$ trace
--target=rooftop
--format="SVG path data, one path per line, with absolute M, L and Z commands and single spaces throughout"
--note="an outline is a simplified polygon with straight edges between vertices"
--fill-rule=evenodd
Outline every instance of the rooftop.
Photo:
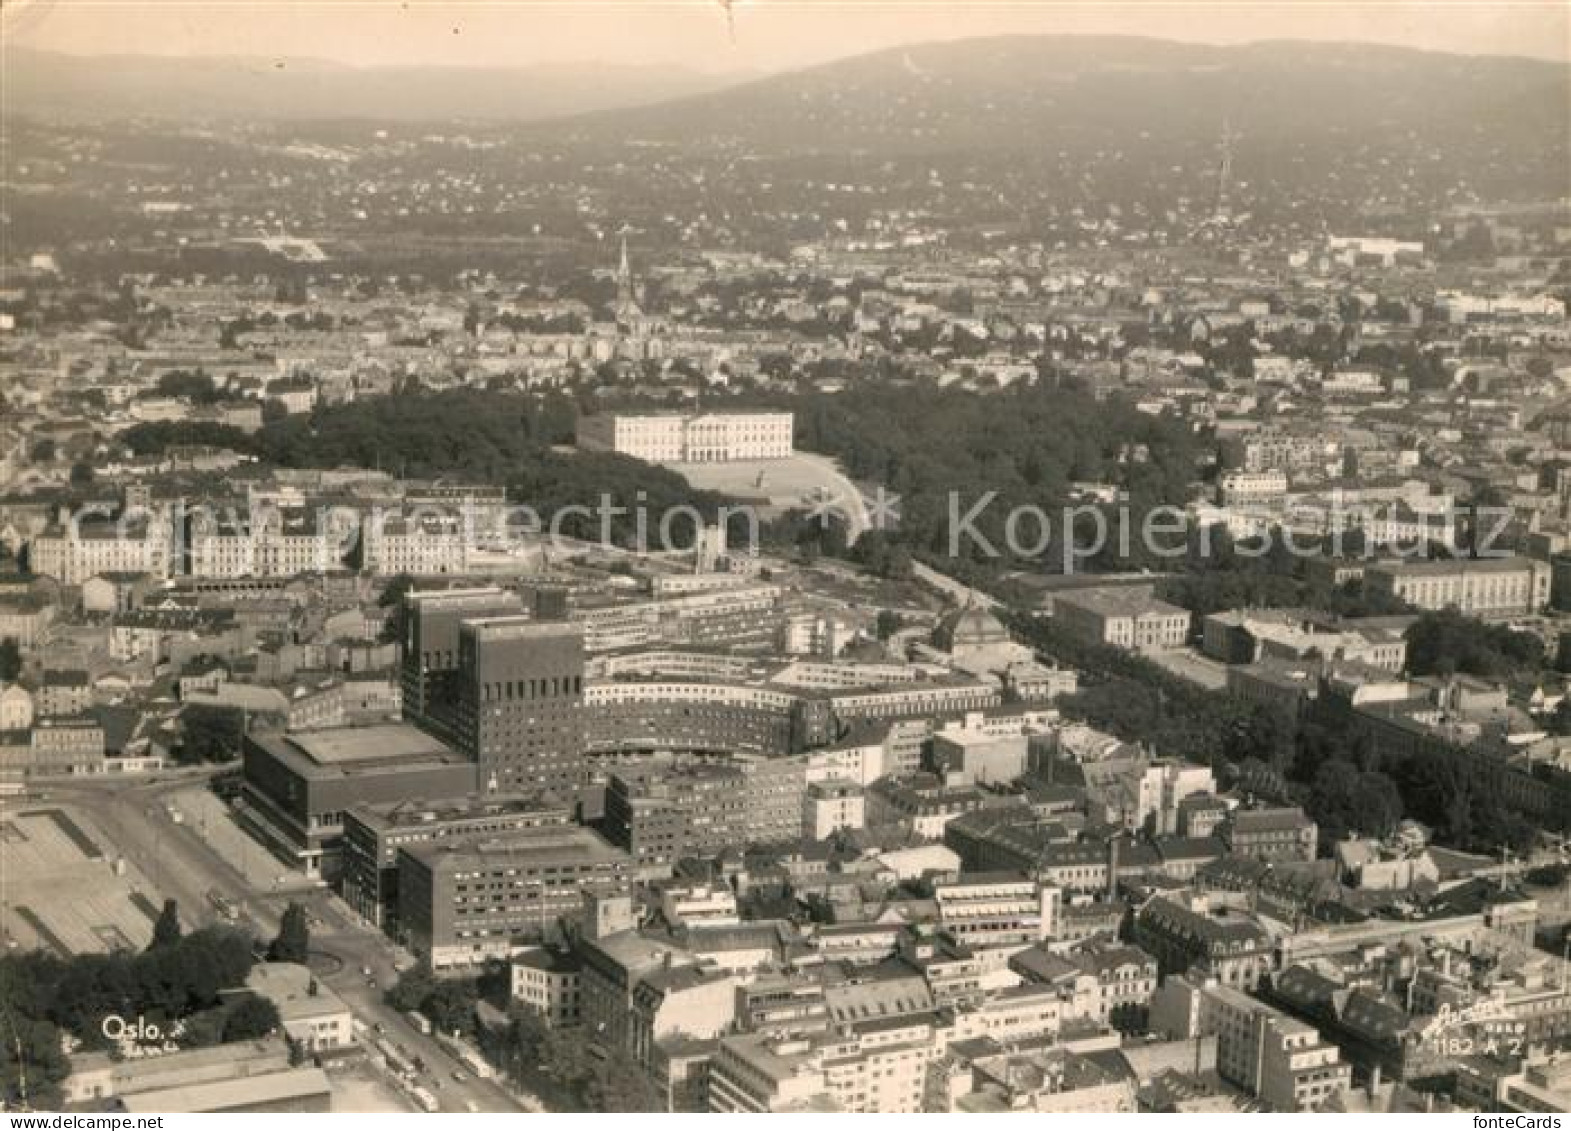
M 481 869 L 514 866 L 523 858 L 533 865 L 555 862 L 577 865 L 626 862 L 629 857 L 590 829 L 580 826 L 567 825 L 520 829 L 498 835 L 489 834 L 483 839 L 462 839 L 402 846 L 401 851 L 414 857 L 434 870 L 451 871 L 467 868 Z
M 1446 575 L 1457 573 L 1511 573 L 1533 568 L 1537 565 L 1547 569 L 1546 563 L 1536 563 L 1524 557 L 1456 559 L 1429 561 L 1385 561 L 1373 563 L 1367 568 L 1373 571 L 1403 576 Z
M 1153 615 L 1189 617 L 1189 611 L 1157 599 L 1144 589 L 1133 587 L 1103 587 L 1085 589 L 1059 594 L 1055 599 L 1055 606 L 1068 606 L 1084 608 L 1104 616 L 1121 616 L 1136 617 Z
M 325 1014 L 347 1012 L 348 1007 L 336 993 L 319 980 L 309 968 L 301 964 L 264 962 L 255 964 L 245 984 L 253 992 L 273 1002 L 283 1022 L 319 1017 Z
M 312 1067 L 272 1073 L 267 1075 L 171 1088 L 119 1097 L 118 1101 L 127 1113 L 197 1112 L 215 1112 L 320 1096 L 325 1110 L 330 1101 L 331 1085 L 323 1069 Z
M 532 794 L 471 793 L 460 797 L 425 800 L 402 799 L 397 801 L 357 806 L 353 812 L 361 823 L 372 829 L 381 830 L 513 816 L 539 816 L 543 818 L 561 813 L 566 824 L 566 809 L 548 797 Z
M 440 741 L 407 724 L 391 723 L 359 727 L 346 727 L 291 733 L 272 731 L 247 735 L 246 742 L 260 748 L 304 777 L 319 778 L 350 774 L 369 769 L 384 770 L 390 766 L 417 768 L 464 762 L 463 758 Z

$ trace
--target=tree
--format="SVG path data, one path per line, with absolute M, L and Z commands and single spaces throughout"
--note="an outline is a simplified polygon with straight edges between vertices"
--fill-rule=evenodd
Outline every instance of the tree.
M 178 759 L 185 764 L 223 762 L 238 757 L 244 730 L 244 717 L 237 708 L 204 704 L 188 704 L 180 713 L 182 736 Z
M 1558 888 L 1565 884 L 1567 880 L 1571 875 L 1571 866 L 1561 863 L 1553 863 L 1533 868 L 1527 872 L 1525 878 L 1528 883 L 1534 886 L 1544 888 Z
M 268 962 L 306 963 L 309 953 L 310 934 L 306 910 L 301 904 L 290 902 L 281 917 L 279 932 L 268 948 Z
M 179 918 L 177 901 L 170 898 L 165 900 L 159 916 L 154 925 L 152 939 L 147 950 L 151 951 L 174 945 L 181 940 L 183 933 Z
M 1325 843 L 1332 844 L 1352 833 L 1383 838 L 1392 831 L 1403 816 L 1402 799 L 1395 782 L 1385 774 L 1377 772 L 1361 772 L 1353 764 L 1338 759 L 1325 762 L 1316 773 L 1306 804 L 1306 810 L 1322 829 Z
M 655 1112 L 667 1110 L 667 1103 L 645 1073 L 591 1053 L 586 1035 L 577 1030 L 549 1030 L 532 1012 L 516 1010 L 506 1048 L 516 1076 L 526 1076 L 536 1064 L 576 1107 L 589 1112 Z
M 522 1005 L 514 1005 L 509 1012 L 510 1024 L 502 1042 L 501 1055 L 503 1070 L 517 1083 L 527 1083 L 529 1074 L 540 1061 L 544 1050 L 553 1034 L 539 1013 Z
M 0 640 L 0 682 L 10 683 L 16 680 L 22 669 L 22 659 L 18 641 L 13 637 L 6 637 Z
M 400 572 L 387 580 L 377 598 L 377 606 L 385 608 L 396 607 L 402 603 L 408 592 L 413 588 L 414 578 L 408 573 Z
M 511 966 L 507 961 L 492 958 L 485 961 L 481 974 L 476 978 L 476 991 L 479 998 L 499 1009 L 505 1010 L 511 998 L 512 984 Z
M 630 1071 L 605 1060 L 595 1060 L 592 1073 L 581 1093 L 581 1101 L 590 1112 L 627 1113 L 661 1112 L 667 1109 L 668 1104 L 644 1071 L 635 1069 Z
M 11 1104 L 20 1101 L 23 1069 L 30 1104 L 48 1107 L 55 1064 L 50 1048 L 58 1055 L 63 1031 L 94 1050 L 108 1047 L 102 1024 L 105 1016 L 144 1016 L 168 1032 L 175 1021 L 198 1020 L 181 1040 L 189 1048 L 211 1040 L 212 1027 L 199 1020 L 222 1006 L 224 991 L 242 986 L 253 965 L 251 936 L 228 927 L 205 927 L 165 946 L 136 954 L 122 951 L 61 957 L 45 952 L 14 952 L 0 956 L 0 1003 L 4 1004 L 5 1039 L 0 1041 L 0 1098 Z M 19 1044 L 22 1055 L 12 1061 Z
M 203 370 L 199 369 L 194 371 L 184 370 L 170 370 L 159 376 L 155 391 L 157 395 L 183 398 L 198 404 L 207 404 L 217 402 L 223 398 L 223 393 Z
M 227 1042 L 259 1039 L 275 1031 L 281 1023 L 279 1013 L 272 1001 L 255 994 L 241 996 L 229 1009 L 224 1017 L 222 1028 L 222 1041 Z
M 1223 755 L 1228 761 L 1241 762 L 1247 757 L 1259 758 L 1274 771 L 1283 772 L 1291 765 L 1295 751 L 1293 722 L 1283 712 L 1264 707 L 1237 720 L 1223 737 Z
M 96 475 L 91 464 L 85 461 L 77 461 L 71 467 L 69 477 L 71 485 L 79 487 L 84 487 L 92 484 Z
M 61 1102 L 60 1083 L 71 1073 L 71 1064 L 62 1050 L 59 1029 L 47 1020 L 9 1012 L 0 1047 L 0 1102 L 9 1110 L 59 1110 Z
M 429 966 L 422 963 L 401 973 L 398 979 L 384 994 L 384 1001 L 395 1010 L 401 1012 L 420 1009 L 437 984 L 434 975 Z
M 891 638 L 902 626 L 903 620 L 899 613 L 891 609 L 881 609 L 877 615 L 876 624 L 876 632 L 879 640 L 885 641 Z
M 445 979 L 437 982 L 422 1004 L 421 1010 L 430 1020 L 435 1030 L 444 1033 L 472 1034 L 475 1027 L 475 1007 L 479 999 L 474 981 L 466 979 Z
M 115 442 L 138 455 L 159 455 L 172 446 L 199 445 L 245 453 L 253 452 L 256 446 L 249 434 L 233 426 L 210 421 L 150 421 L 137 424 L 116 435 Z
M 398 573 L 387 581 L 377 599 L 377 606 L 391 610 L 379 634 L 380 641 L 386 644 L 397 643 L 402 639 L 404 623 L 404 598 L 413 587 L 415 581 L 408 573 Z
M 1502 679 L 1524 673 L 1535 673 L 1544 665 L 1543 641 L 1537 635 L 1516 631 L 1506 626 L 1489 625 L 1451 610 L 1424 613 L 1407 631 L 1409 669 L 1416 675 L 1448 675 L 1459 672 L 1487 679 Z

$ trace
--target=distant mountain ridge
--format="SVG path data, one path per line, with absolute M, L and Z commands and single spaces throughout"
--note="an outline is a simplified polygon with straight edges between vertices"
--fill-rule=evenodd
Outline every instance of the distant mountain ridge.
M 543 127 L 593 138 L 624 136 L 667 141 L 721 137 L 781 149 L 955 150 L 1057 143 L 1067 138 L 1120 140 L 1218 133 L 1224 121 L 1257 140 L 1294 136 L 1411 133 L 1442 146 L 1459 132 L 1493 131 L 1508 149 L 1527 142 L 1564 152 L 1571 114 L 1571 65 L 1514 57 L 1462 56 L 1364 44 L 1272 41 L 1233 46 L 1210 46 L 1132 37 L 1010 36 L 922 44 L 889 49 L 663 103 L 597 113 Z
M 1534 59 L 1434 53 L 1389 46 L 1291 41 L 1212 46 L 1133 37 L 1011 36 L 906 45 L 746 82 L 659 67 L 546 66 L 520 69 L 355 68 L 313 60 L 81 58 L 11 49 L 6 51 L 8 112 L 85 116 L 280 121 L 379 119 L 390 123 L 468 120 L 511 125 L 526 140 L 616 152 L 635 142 L 704 154 L 823 157 L 844 174 L 846 161 L 992 155 L 988 176 L 1041 185 L 1051 173 L 1056 191 L 1104 200 L 1117 189 L 1146 187 L 1149 201 L 1210 194 L 1194 171 L 1212 166 L 1224 129 L 1236 136 L 1239 175 L 1280 200 L 1342 196 L 1399 208 L 1420 184 L 1429 197 L 1452 190 L 1509 196 L 1571 196 L 1571 65 Z
M 672 67 L 558 64 L 513 68 L 423 67 L 354 67 L 316 58 L 206 57 L 186 59 L 131 55 L 90 57 L 7 46 L 4 51 L 6 112 L 89 120 L 109 120 L 136 116 L 177 120 L 208 119 L 308 120 L 359 119 L 405 122 L 458 120 L 532 121 L 680 98 L 734 84 L 737 78 Z

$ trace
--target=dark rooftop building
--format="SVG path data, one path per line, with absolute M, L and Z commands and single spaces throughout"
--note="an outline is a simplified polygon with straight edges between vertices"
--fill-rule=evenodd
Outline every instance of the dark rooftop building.
M 479 794 L 429 800 L 418 798 L 355 806 L 343 816 L 342 891 L 345 900 L 362 916 L 397 938 L 400 933 L 397 910 L 397 857 L 400 846 L 443 842 L 484 835 L 502 835 L 521 829 L 570 824 L 572 810 L 549 795 Z
M 523 943 L 542 941 L 565 920 L 576 920 L 584 909 L 584 894 L 617 895 L 628 892 L 633 872 L 629 855 L 582 826 L 564 825 L 522 829 L 483 838 L 404 845 L 398 849 L 398 905 L 402 934 L 410 947 L 437 968 L 474 965 L 490 957 L 505 957 Z
M 438 739 L 403 723 L 291 733 L 265 732 L 247 735 L 243 748 L 244 818 L 277 852 L 310 875 L 336 879 L 339 870 L 345 812 L 356 805 L 395 802 L 414 797 L 454 797 L 475 792 L 475 766 Z

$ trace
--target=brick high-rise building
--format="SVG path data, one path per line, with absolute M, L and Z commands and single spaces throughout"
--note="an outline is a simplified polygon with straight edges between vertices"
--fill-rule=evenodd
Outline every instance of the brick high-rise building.
M 404 719 L 443 740 L 456 742 L 460 693 L 458 678 L 459 624 L 466 618 L 515 614 L 521 611 L 521 602 L 515 594 L 495 587 L 409 592 L 404 599 L 400 681 Z
M 548 788 L 569 799 L 585 782 L 584 668 L 585 664 L 583 627 L 578 623 L 536 620 L 525 616 L 464 618 L 458 632 L 458 713 L 456 742 L 477 764 L 481 788 L 514 791 Z

